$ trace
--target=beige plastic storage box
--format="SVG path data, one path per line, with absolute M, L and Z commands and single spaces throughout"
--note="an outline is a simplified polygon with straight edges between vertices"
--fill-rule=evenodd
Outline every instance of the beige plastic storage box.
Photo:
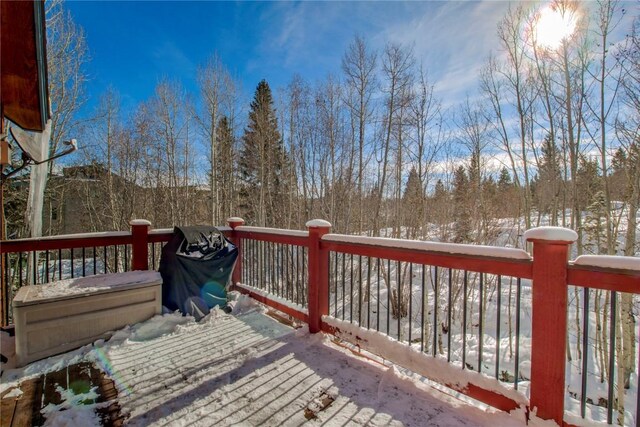
M 111 332 L 126 326 L 143 321 L 161 312 L 162 292 L 161 288 L 162 280 L 159 273 L 151 271 L 135 271 L 123 273 L 106 274 L 81 278 L 64 280 L 42 285 L 21 287 L 13 301 L 13 313 L 15 325 L 16 353 L 18 366 L 22 366 L 33 361 L 74 349 L 99 339 L 109 337 Z

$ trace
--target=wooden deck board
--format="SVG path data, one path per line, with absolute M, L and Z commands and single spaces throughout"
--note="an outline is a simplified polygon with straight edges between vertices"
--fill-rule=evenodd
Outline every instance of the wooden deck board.
M 13 425 L 13 419 L 15 411 L 16 403 L 16 398 L 8 398 L 0 401 L 0 425 L 5 426 L 9 426 Z
M 24 381 L 19 384 L 22 395 L 15 397 L 5 397 L 12 389 L 6 390 L 0 400 L 0 426 L 7 427 L 40 426 L 44 424 L 45 419 L 40 410 L 49 403 L 56 405 L 62 403 L 62 398 L 57 387 L 73 390 L 76 394 L 88 392 L 92 387 L 97 387 L 98 395 L 96 402 L 112 402 L 109 406 L 97 409 L 96 412 L 101 420 L 101 426 L 116 427 L 122 426 L 125 418 L 121 414 L 121 409 L 117 401 L 117 390 L 112 380 L 105 375 L 100 369 L 89 363 L 80 363 L 54 372 L 48 373 L 37 378 Z

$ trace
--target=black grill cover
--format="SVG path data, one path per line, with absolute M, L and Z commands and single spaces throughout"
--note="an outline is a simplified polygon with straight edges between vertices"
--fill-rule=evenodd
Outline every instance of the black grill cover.
M 213 306 L 225 307 L 227 302 L 226 287 L 232 273 L 238 254 L 236 246 L 226 239 L 222 233 L 214 227 L 208 226 L 191 226 L 187 227 L 175 227 L 173 235 L 169 242 L 163 246 L 159 271 L 163 280 L 162 290 L 163 305 L 172 311 L 179 310 L 183 313 L 191 315 L 199 319 L 208 313 Z

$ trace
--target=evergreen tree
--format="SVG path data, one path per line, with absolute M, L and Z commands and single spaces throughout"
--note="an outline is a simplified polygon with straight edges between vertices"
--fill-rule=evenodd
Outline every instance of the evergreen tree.
M 597 191 L 593 197 L 592 202 L 588 205 L 585 219 L 583 227 L 586 235 L 585 244 L 585 249 L 594 254 L 607 254 L 606 223 L 605 219 L 606 211 L 605 195 L 603 191 Z
M 240 208 L 248 223 L 260 226 L 283 226 L 285 215 L 284 209 L 287 198 L 286 173 L 290 166 L 283 145 L 283 141 L 280 134 L 271 91 L 267 82 L 263 79 L 257 86 L 253 100 L 250 105 L 249 120 L 242 139 L 242 148 L 238 164 L 240 178 L 242 182 L 240 190 Z
M 535 189 L 534 197 L 539 209 L 541 213 L 545 213 L 550 215 L 551 225 L 558 225 L 558 211 L 560 203 L 560 197 L 562 193 L 562 174 L 560 165 L 561 153 L 549 134 L 543 142 L 541 158 L 539 164 L 539 172 L 537 178 L 534 183 Z
M 581 156 L 577 173 L 577 177 L 578 195 L 580 206 L 589 206 L 594 202 L 596 194 L 602 190 L 602 181 L 599 172 L 599 168 L 597 160 L 592 160 L 585 157 Z
M 513 186 L 513 181 L 512 183 L 511 177 L 507 168 L 503 167 L 501 170 L 497 185 L 498 185 L 498 191 L 501 193 L 505 193 L 510 190 Z
M 455 172 L 454 177 L 453 202 L 454 204 L 454 235 L 453 239 L 454 243 L 467 243 L 471 241 L 472 226 L 469 205 L 469 181 L 464 167 L 460 166 Z
M 450 201 L 449 194 L 440 178 L 436 183 L 433 196 L 430 199 L 430 203 L 428 203 L 429 209 L 429 221 L 431 221 L 442 225 L 448 221 L 447 214 Z
M 423 219 L 424 195 L 422 183 L 415 167 L 413 167 L 409 174 L 402 200 L 402 204 L 404 221 L 404 225 L 411 228 L 414 232 L 411 237 L 416 237 L 415 234 L 419 228 Z

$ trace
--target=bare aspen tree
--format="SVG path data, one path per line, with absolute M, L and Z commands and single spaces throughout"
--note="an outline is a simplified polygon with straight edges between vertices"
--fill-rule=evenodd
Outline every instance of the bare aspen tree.
M 202 112 L 195 115 L 198 126 L 206 140 L 210 163 L 209 178 L 210 204 L 210 218 L 211 224 L 218 224 L 225 220 L 221 215 L 222 204 L 220 198 L 222 192 L 228 193 L 230 189 L 221 189 L 220 184 L 216 179 L 216 169 L 221 167 L 220 160 L 217 156 L 218 151 L 217 144 L 218 124 L 222 116 L 226 116 L 228 125 L 233 123 L 228 121 L 232 115 L 232 111 L 236 96 L 236 85 L 229 72 L 217 54 L 214 54 L 205 65 L 199 68 L 197 78 L 200 89 Z
M 485 110 L 487 115 L 487 120 L 494 128 L 493 139 L 497 141 L 497 146 L 506 153 L 509 161 L 509 165 L 515 186 L 521 199 L 518 212 L 518 216 L 523 213 L 524 205 L 523 199 L 525 194 L 522 190 L 524 185 L 520 176 L 519 157 L 512 146 L 510 138 L 510 133 L 507 123 L 508 118 L 505 113 L 506 108 L 503 101 L 507 96 L 506 84 L 499 74 L 499 69 L 501 66 L 494 57 L 490 57 L 488 62 L 482 70 L 480 74 L 480 83 L 483 93 L 487 97 L 491 107 L 490 110 Z
M 398 114 L 407 107 L 404 97 L 412 81 L 412 69 L 414 61 L 413 51 L 396 44 L 388 44 L 382 56 L 383 82 L 383 92 L 385 96 L 385 101 L 382 138 L 377 156 L 379 176 L 377 184 L 374 216 L 372 233 L 377 236 L 380 234 L 381 218 L 389 170 L 390 157 L 395 128 L 403 125 L 398 122 L 399 118 Z
M 475 242 L 486 243 L 489 233 L 490 219 L 487 212 L 483 187 L 484 176 L 486 168 L 483 152 L 487 147 L 489 140 L 490 125 L 480 105 L 473 105 L 467 98 L 462 107 L 456 122 L 460 132 L 459 143 L 465 147 L 470 158 L 468 169 L 468 208 L 472 215 L 473 224 L 472 229 L 476 231 L 475 237 L 471 237 Z
M 601 0 L 597 2 L 595 35 L 597 40 L 595 45 L 600 48 L 596 55 L 596 69 L 589 72 L 596 94 L 595 99 L 587 97 L 585 102 L 595 124 L 593 132 L 590 126 L 584 127 L 594 141 L 598 140 L 598 147 L 600 154 L 600 166 L 602 175 L 605 209 L 604 207 L 607 247 L 607 254 L 612 255 L 616 253 L 613 222 L 611 208 L 611 194 L 609 180 L 609 174 L 610 168 L 608 162 L 609 153 L 607 147 L 609 136 L 608 131 L 611 126 L 610 117 L 617 100 L 617 95 L 621 80 L 620 76 L 622 69 L 616 66 L 615 60 L 609 53 L 611 46 L 610 36 L 617 26 L 620 20 L 619 11 L 619 3 L 615 0 Z
M 525 228 L 531 228 L 531 198 L 529 168 L 529 160 L 527 126 L 527 117 L 532 107 L 532 100 L 526 95 L 529 76 L 529 71 L 525 59 L 526 44 L 523 39 L 522 30 L 528 12 L 521 4 L 514 8 L 510 8 L 498 26 L 498 36 L 501 43 L 501 47 L 508 59 L 504 67 L 496 68 L 507 84 L 507 88 L 514 99 L 514 105 L 518 120 L 518 134 L 520 145 L 520 160 L 522 165 L 523 183 L 523 193 Z
M 362 233 L 364 220 L 364 208 L 363 203 L 364 187 L 365 151 L 367 126 L 370 122 L 372 113 L 371 99 L 376 83 L 376 54 L 370 50 L 362 37 L 356 36 L 345 53 L 342 60 L 342 69 L 346 77 L 346 84 L 352 89 L 348 92 L 351 96 L 346 97 L 347 103 L 351 111 L 352 119 L 356 129 L 353 136 L 357 138 L 357 193 L 359 200 L 358 208 L 359 218 L 357 231 Z
M 52 127 L 49 150 L 50 154 L 56 153 L 63 140 L 70 138 L 71 134 L 78 124 L 76 114 L 86 99 L 85 88 L 87 77 L 84 67 L 88 60 L 88 50 L 84 30 L 74 22 L 70 12 L 64 9 L 63 1 L 52 2 L 47 7 L 47 76 L 49 84 L 49 95 L 51 103 L 51 113 Z M 52 172 L 55 163 L 51 161 L 48 165 L 48 173 Z
M 441 101 L 434 96 L 434 86 L 429 80 L 425 69 L 421 64 L 417 78 L 417 86 L 412 100 L 409 123 L 413 131 L 408 134 L 410 139 L 408 157 L 417 164 L 417 173 L 423 188 L 423 194 L 426 195 L 429 188 L 437 157 L 442 150 L 446 139 L 446 134 L 443 128 Z M 422 197 L 423 204 L 420 208 L 421 215 L 418 220 L 425 224 L 428 217 L 428 206 L 426 197 Z
M 192 210 L 185 209 L 186 201 L 190 199 L 195 188 L 190 185 L 189 175 L 196 172 L 193 166 L 193 154 L 189 149 L 189 130 L 188 120 L 190 108 L 190 100 L 182 87 L 177 83 L 165 80 L 156 85 L 155 96 L 149 101 L 149 113 L 151 145 L 155 153 L 157 164 L 155 169 L 157 182 L 155 189 L 159 206 L 164 206 L 165 213 L 160 224 L 168 226 L 188 223 L 193 214 Z

